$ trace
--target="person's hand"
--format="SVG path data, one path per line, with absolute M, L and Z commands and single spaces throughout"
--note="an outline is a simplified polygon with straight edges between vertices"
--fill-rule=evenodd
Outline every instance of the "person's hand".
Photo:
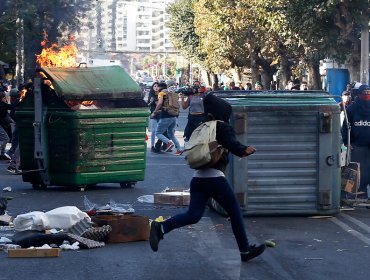
M 245 149 L 245 153 L 244 153 L 243 157 L 247 157 L 247 156 L 251 155 L 256 152 L 256 150 L 253 146 L 249 146 Z

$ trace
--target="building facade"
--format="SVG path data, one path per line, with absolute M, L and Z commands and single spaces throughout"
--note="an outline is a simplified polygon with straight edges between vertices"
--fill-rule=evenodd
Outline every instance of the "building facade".
M 112 52 L 171 52 L 175 50 L 173 46 L 169 40 L 168 31 L 165 25 L 168 15 L 165 10 L 168 4 L 175 0 L 98 0 L 91 2 L 89 14 L 86 18 L 82 19 L 83 24 L 77 38 L 79 49 L 91 52 L 103 52 L 107 53 Z

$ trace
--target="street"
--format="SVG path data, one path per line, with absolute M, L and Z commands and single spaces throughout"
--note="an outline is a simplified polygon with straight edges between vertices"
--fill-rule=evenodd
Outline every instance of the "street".
M 108 244 L 102 248 L 73 251 L 62 251 L 59 258 L 11 259 L 4 252 L 0 252 L 0 279 L 54 279 L 79 279 L 156 279 L 213 279 L 304 280 L 329 279 L 344 280 L 369 279 L 367 266 L 370 261 L 370 210 L 363 208 L 357 208 L 352 211 L 343 211 L 335 217 L 286 216 L 282 217 L 244 217 L 251 243 L 262 242 L 267 239 L 274 239 L 277 244 L 275 248 L 269 248 L 259 257 L 247 263 L 241 263 L 239 254 L 229 221 L 208 208 L 198 224 L 178 229 L 166 235 L 159 245 L 159 252 L 153 253 L 147 241 L 116 244 Z M 23 183 L 21 177 L 7 173 L 5 160 L 0 162 L 0 190 L 2 196 L 9 196 L 13 198 L 8 205 L 8 214 L 14 217 L 32 211 L 47 211 L 62 206 L 73 205 L 84 211 L 84 197 L 95 203 L 103 205 L 111 201 L 131 204 L 137 214 L 155 218 L 161 215 L 165 218 L 184 211 L 186 207 L 137 202 L 138 197 L 161 191 L 167 187 L 180 188 L 188 188 L 192 172 L 182 156 L 165 153 L 159 155 L 151 153 L 148 145 L 146 177 L 133 188 L 123 189 L 117 184 L 100 184 L 83 192 L 70 188 L 59 186 L 51 186 L 44 190 L 34 190 L 29 183 Z M 186 112 L 182 112 L 179 119 L 179 131 L 175 134 L 180 137 L 186 122 Z M 2 189 L 11 186 L 12 192 L 3 192 Z

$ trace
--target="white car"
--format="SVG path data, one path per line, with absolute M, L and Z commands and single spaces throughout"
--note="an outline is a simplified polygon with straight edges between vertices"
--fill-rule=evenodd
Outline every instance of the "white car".
M 154 82 L 153 78 L 149 77 L 144 77 L 142 81 L 142 83 L 145 87 L 146 88 L 151 88 L 151 86 L 152 86 Z

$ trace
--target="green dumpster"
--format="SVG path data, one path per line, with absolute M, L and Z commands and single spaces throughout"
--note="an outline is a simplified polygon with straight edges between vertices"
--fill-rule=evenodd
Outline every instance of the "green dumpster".
M 49 185 L 74 186 L 83 189 L 87 186 L 102 183 L 118 183 L 123 187 L 133 186 L 136 182 L 144 180 L 146 163 L 146 129 L 149 112 L 146 103 L 142 100 L 140 88 L 120 66 L 110 66 L 108 67 L 78 68 L 44 68 L 40 70 L 41 78 L 35 78 L 34 89 L 27 92 L 16 113 L 19 132 L 19 141 L 22 175 L 23 181 L 31 183 L 34 188 L 44 188 Z

